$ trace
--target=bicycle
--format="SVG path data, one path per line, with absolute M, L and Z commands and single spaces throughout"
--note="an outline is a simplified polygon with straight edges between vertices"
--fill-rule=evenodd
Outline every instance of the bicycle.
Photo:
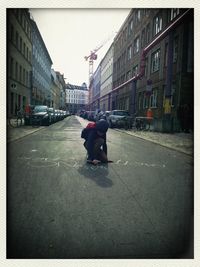
M 17 114 L 10 117 L 8 121 L 10 126 L 14 128 L 19 127 L 23 125 L 23 114 L 21 112 L 17 112 Z
M 151 120 L 146 117 L 136 117 L 135 120 L 135 128 L 138 130 L 143 131 L 141 130 L 145 131 L 148 131 L 150 129 L 151 121 Z
M 125 117 L 124 117 L 122 121 L 123 121 L 123 127 L 125 130 L 129 130 L 132 129 L 132 123 L 133 125 L 132 119 Z

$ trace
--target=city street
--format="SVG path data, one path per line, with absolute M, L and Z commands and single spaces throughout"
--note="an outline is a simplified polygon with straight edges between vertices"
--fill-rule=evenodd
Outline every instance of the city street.
M 193 156 L 135 137 L 114 129 L 109 129 L 107 134 L 108 156 L 112 163 L 95 166 L 86 164 L 86 151 L 83 146 L 84 140 L 80 138 L 82 126 L 75 116 L 71 116 L 48 127 L 42 127 L 37 131 L 22 138 L 8 143 L 7 163 L 7 257 L 22 259 L 74 259 L 89 258 L 136 259 L 193 258 Z

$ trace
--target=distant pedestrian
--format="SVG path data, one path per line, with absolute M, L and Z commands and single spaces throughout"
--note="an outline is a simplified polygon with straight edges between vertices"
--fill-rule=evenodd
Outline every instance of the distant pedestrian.
M 106 135 L 108 128 L 108 122 L 102 119 L 96 123 L 95 122 L 94 127 L 88 128 L 83 129 L 81 137 L 85 139 L 84 146 L 86 149 L 88 154 L 87 161 L 89 163 L 95 164 L 95 165 L 101 162 L 106 163 L 111 161 L 108 161 L 107 152 L 107 148 Z

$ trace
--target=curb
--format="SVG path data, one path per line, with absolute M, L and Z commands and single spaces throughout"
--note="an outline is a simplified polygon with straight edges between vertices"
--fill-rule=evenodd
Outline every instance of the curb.
M 28 133 L 24 134 L 25 135 L 19 136 L 17 138 L 17 136 L 10 139 L 10 141 L 7 137 L 7 143 L 11 143 L 12 142 L 17 141 L 25 137 L 26 136 L 28 136 L 40 130 L 45 129 L 45 127 L 38 127 L 38 128 L 33 130 Z

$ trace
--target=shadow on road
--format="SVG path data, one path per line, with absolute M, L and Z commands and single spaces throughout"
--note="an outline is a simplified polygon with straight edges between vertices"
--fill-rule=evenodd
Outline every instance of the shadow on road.
M 78 172 L 86 178 L 93 180 L 98 185 L 105 188 L 107 187 L 111 187 L 113 184 L 112 180 L 111 180 L 107 177 L 109 173 L 108 165 L 106 164 L 97 165 L 97 166 L 90 165 L 86 163 L 87 164 L 82 164 L 84 165 L 78 168 Z

